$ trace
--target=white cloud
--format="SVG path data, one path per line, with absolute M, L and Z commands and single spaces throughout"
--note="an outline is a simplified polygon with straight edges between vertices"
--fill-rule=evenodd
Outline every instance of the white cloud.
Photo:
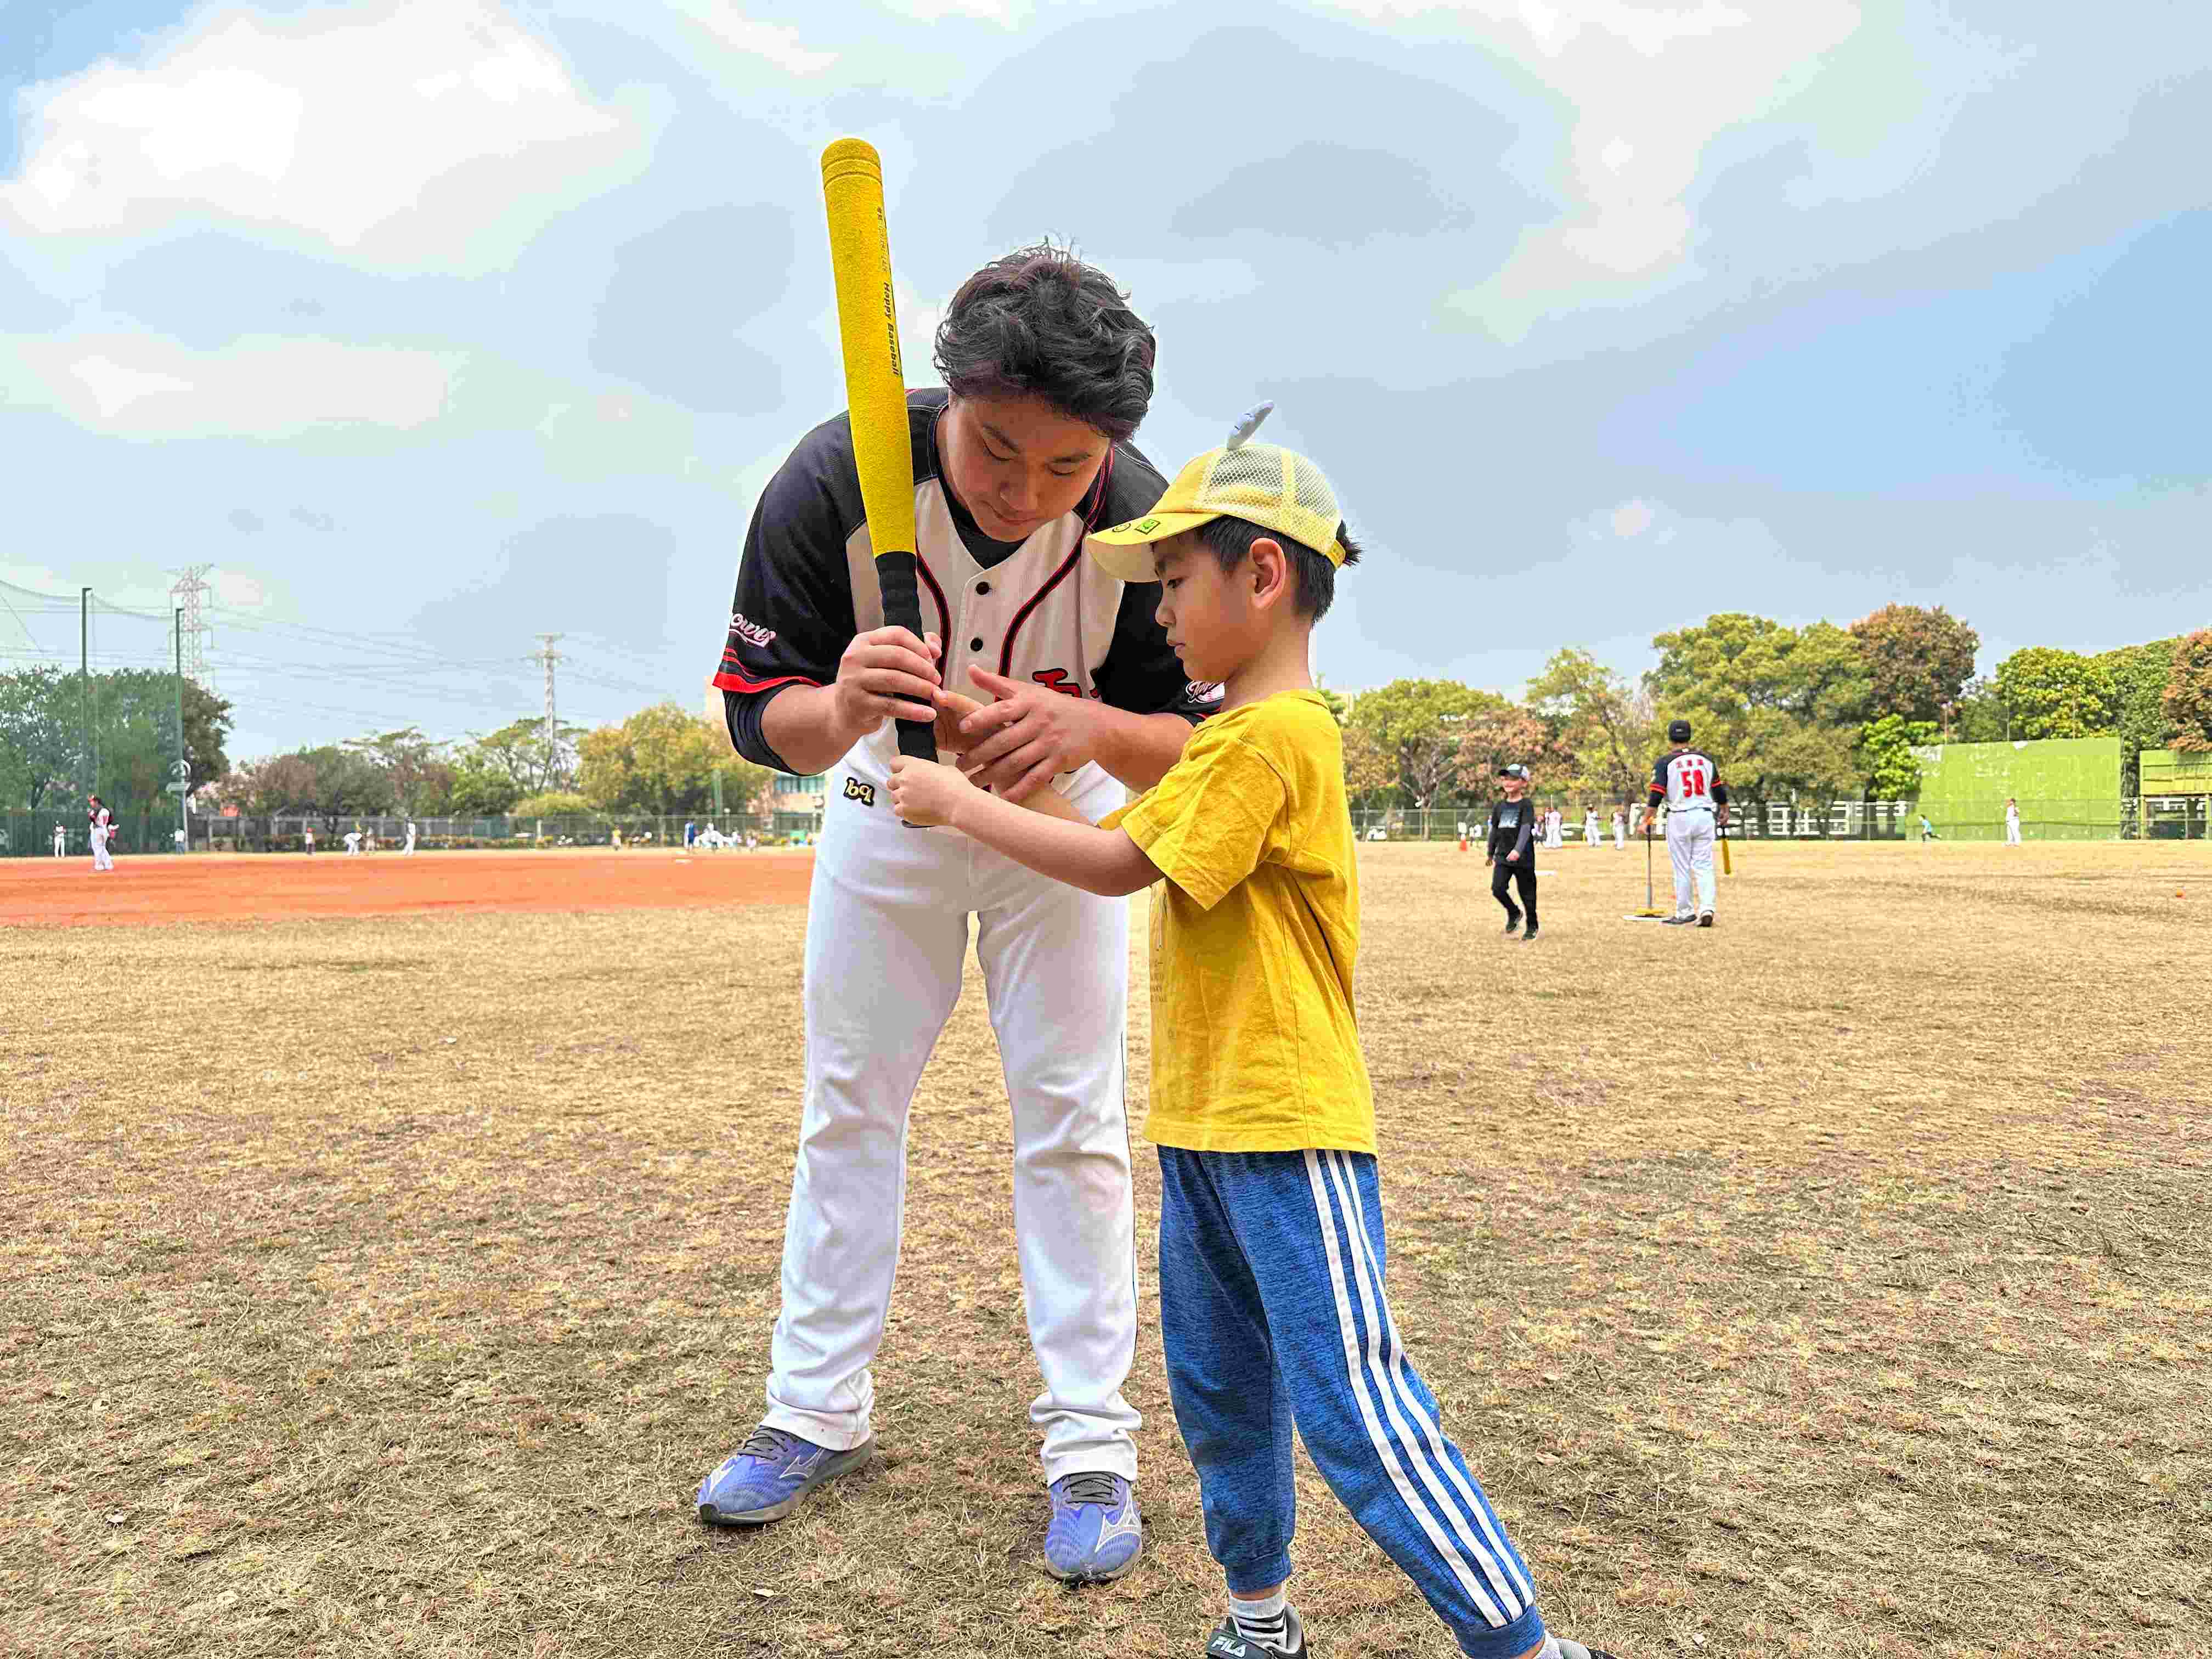
M 682 11 L 714 40 L 744 55 L 758 58 L 792 76 L 811 76 L 825 70 L 837 62 L 838 53 L 807 47 L 795 28 L 747 17 L 732 0 L 683 0 Z
M 1447 27 L 1513 58 L 1577 110 L 1571 153 L 1571 202 L 1561 217 L 1526 234 L 1504 267 L 1485 283 L 1448 297 L 1446 309 L 1478 322 L 1504 340 L 1518 340 L 1540 319 L 1647 290 L 1654 282 L 1687 274 L 1697 230 L 1686 202 L 1707 145 L 1724 131 L 1762 116 L 1785 101 L 1862 21 L 1856 0 L 1770 0 L 1740 7 L 1711 0 L 1669 5 L 1643 0 L 1334 0 L 1338 7 L 1379 21 Z
M 137 439 L 227 436 L 281 440 L 335 423 L 362 423 L 404 430 L 436 421 L 446 410 L 459 356 L 356 346 L 322 339 L 252 337 L 216 351 L 198 351 L 158 336 L 114 333 L 0 341 L 0 391 L 13 405 L 47 409 L 94 431 Z
M 1613 532 L 1618 538 L 1629 539 L 1640 536 L 1651 526 L 1656 516 L 1653 508 L 1646 502 L 1638 499 L 1625 502 L 1613 509 L 1609 516 Z
M 644 136 L 622 114 L 592 104 L 549 46 L 513 22 L 493 0 L 377 0 L 278 19 L 237 8 L 208 14 L 191 31 L 143 64 L 106 63 L 23 94 L 27 139 L 21 172 L 0 185 L 0 224 L 51 237 L 151 234 L 182 219 L 290 230 L 372 264 L 477 270 L 497 267 L 550 218 L 642 161 Z
M 217 602 L 230 608 L 247 610 L 258 609 L 267 602 L 270 594 L 264 583 L 252 575 L 240 572 L 218 569 L 210 573 L 207 579 Z

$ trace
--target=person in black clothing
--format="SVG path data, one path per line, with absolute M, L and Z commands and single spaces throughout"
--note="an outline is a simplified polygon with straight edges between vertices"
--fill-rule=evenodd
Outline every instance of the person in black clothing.
M 1535 809 L 1525 797 L 1529 775 L 1527 767 L 1514 763 L 1498 770 L 1506 798 L 1492 807 L 1486 859 L 1492 870 L 1492 895 L 1507 911 L 1506 937 L 1520 933 L 1525 908 L 1527 927 L 1523 942 L 1535 940 L 1539 932 L 1534 835 Z M 1509 894 L 1509 883 L 1517 886 L 1521 902 L 1517 907 Z

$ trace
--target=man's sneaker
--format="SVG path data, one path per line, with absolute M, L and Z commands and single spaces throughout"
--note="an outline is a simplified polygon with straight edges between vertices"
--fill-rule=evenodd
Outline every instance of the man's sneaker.
M 1676 915 L 1662 919 L 1662 925 L 1673 927 L 1683 927 L 1694 925 L 1695 917 L 1691 915 Z
M 1709 910 L 1700 914 L 1697 924 L 1699 927 L 1711 928 L 1715 926 L 1715 913 Z
M 1047 1570 L 1063 1582 L 1108 1582 L 1125 1575 L 1135 1566 L 1143 1545 L 1139 1511 L 1130 1480 L 1109 1473 L 1093 1472 L 1066 1476 L 1049 1486 L 1051 1509 L 1045 1547 Z
M 1308 1650 L 1303 1624 L 1293 1616 L 1290 1622 L 1290 1637 L 1296 1645 L 1280 1649 L 1246 1638 L 1239 1632 L 1233 1619 L 1224 1617 L 1212 1632 L 1203 1651 L 1206 1659 L 1304 1659 Z M 1595 1656 L 1593 1659 L 1605 1659 L 1604 1656 Z
M 702 1480 L 696 1498 L 699 1520 L 713 1525 L 764 1524 L 786 1516 L 807 1493 L 864 1463 L 872 1453 L 872 1438 L 849 1450 L 836 1452 L 763 1424 L 735 1453 Z

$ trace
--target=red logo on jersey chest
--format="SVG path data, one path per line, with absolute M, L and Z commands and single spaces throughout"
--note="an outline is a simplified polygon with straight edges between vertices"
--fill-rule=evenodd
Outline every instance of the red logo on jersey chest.
M 1080 685 L 1069 680 L 1066 671 L 1056 668 L 1034 672 L 1031 677 L 1035 683 L 1066 696 L 1080 698 L 1086 695 Z M 1094 690 L 1087 695 L 1095 699 L 1100 695 Z

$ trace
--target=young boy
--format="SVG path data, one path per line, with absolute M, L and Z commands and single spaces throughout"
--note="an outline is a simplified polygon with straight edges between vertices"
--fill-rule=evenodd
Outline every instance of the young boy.
M 1536 811 L 1524 798 L 1529 775 L 1527 766 L 1511 763 L 1498 769 L 1505 799 L 1493 804 L 1491 813 L 1486 860 L 1492 871 L 1492 890 L 1495 899 L 1507 910 L 1505 936 L 1511 939 L 1519 932 L 1525 907 L 1528 925 L 1524 943 L 1538 937 L 1537 884 L 1534 863 Z M 1509 892 L 1509 882 L 1518 888 L 1522 904 L 1517 908 Z
M 1149 1136 L 1160 1154 L 1162 1324 L 1174 1411 L 1200 1484 L 1209 1547 L 1227 1576 L 1230 1611 L 1205 1648 L 1221 1659 L 1305 1655 L 1305 1633 L 1285 1597 L 1294 1518 L 1291 1430 L 1294 1424 L 1328 1482 L 1477 1659 L 1583 1659 L 1589 1650 L 1547 1636 L 1525 1567 L 1459 1452 L 1442 1434 L 1435 1398 L 1407 1359 L 1386 1297 L 1372 1097 L 1352 1013 L 1358 925 L 1357 871 L 1337 726 L 1309 675 L 1310 631 L 1331 603 L 1336 569 L 1357 558 L 1328 483 L 1310 461 L 1269 444 L 1233 445 L 1191 461 L 1147 515 L 1091 538 L 1091 556 L 1125 581 L 1160 580 L 1159 619 L 1190 678 L 1223 685 L 1222 700 L 1158 785 L 1095 826 L 1043 793 L 1026 808 L 981 791 L 951 767 L 901 758 L 893 763 L 892 804 L 908 823 L 950 825 L 1036 871 L 1105 896 L 1166 883 L 1152 904 L 1154 1061 Z

